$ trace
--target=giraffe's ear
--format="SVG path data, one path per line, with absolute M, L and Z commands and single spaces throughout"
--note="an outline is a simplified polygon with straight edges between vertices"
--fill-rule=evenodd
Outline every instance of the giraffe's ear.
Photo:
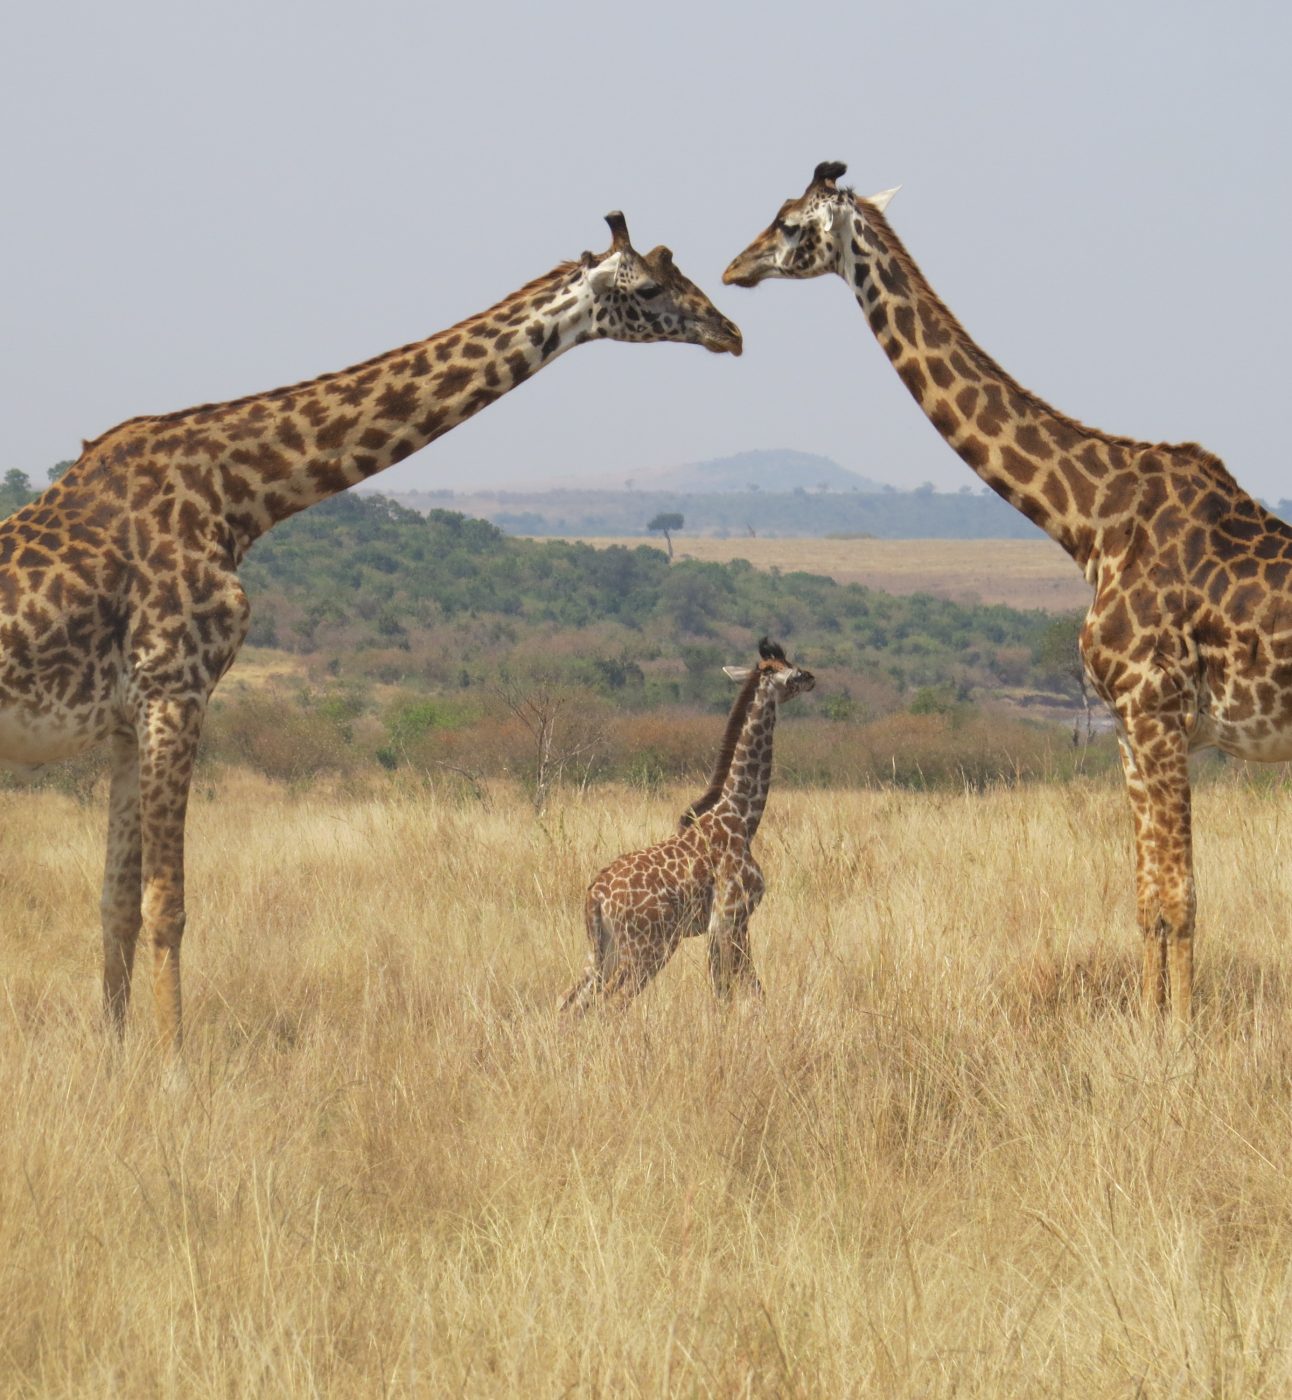
M 598 263 L 587 270 L 587 278 L 594 291 L 600 293 L 611 289 L 615 283 L 621 261 L 621 254 L 617 251 L 612 251 Z
M 895 194 L 899 192 L 902 187 L 899 185 L 870 196 L 864 202 L 882 213 L 890 202 Z
M 752 673 L 752 668 L 748 667 L 734 666 L 724 666 L 723 671 L 730 679 L 738 683 L 744 682 Z

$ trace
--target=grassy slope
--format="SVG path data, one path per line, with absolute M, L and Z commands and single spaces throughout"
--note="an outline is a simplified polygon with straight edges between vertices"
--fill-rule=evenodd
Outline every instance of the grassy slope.
M 674 539 L 676 558 L 722 563 L 743 558 L 760 570 L 801 571 L 825 575 L 842 584 L 854 583 L 901 596 L 921 592 L 958 603 L 1003 604 L 1013 608 L 1068 612 L 1088 607 L 1092 591 L 1064 551 L 1050 540 L 909 540 L 736 537 L 723 539 L 682 533 Z M 624 541 L 588 536 L 581 541 L 602 548 Z
M 3 1001 L 0 1005 L 0 1392 L 10 1394 L 335 1395 L 1285 1395 L 1291 1391 L 1288 1143 L 1292 1077 L 1287 862 L 1268 859 L 1292 820 L 1292 796 L 1221 783 L 1199 795 L 1201 1018 L 1195 1043 L 1175 1049 L 1129 1013 L 1136 959 L 1125 802 L 1113 783 L 938 796 L 775 792 L 760 844 L 770 892 L 753 928 L 766 1005 L 717 1015 L 708 1002 L 701 947 L 688 945 L 626 1018 L 565 1028 L 550 1009 L 581 963 L 580 891 L 608 856 L 669 830 L 679 803 L 608 788 L 561 800 L 543 826 L 505 792 L 487 809 L 424 792 L 365 798 L 292 793 L 240 775 L 194 797 L 187 971 L 190 1090 L 164 1090 L 149 1043 L 146 997 L 122 1053 L 106 1044 L 95 1007 L 101 814 L 54 796 L 0 796 Z

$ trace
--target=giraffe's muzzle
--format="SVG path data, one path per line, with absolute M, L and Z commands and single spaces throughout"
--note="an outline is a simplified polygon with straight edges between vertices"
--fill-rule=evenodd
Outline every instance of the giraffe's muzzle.
M 719 317 L 716 321 L 705 325 L 702 332 L 702 345 L 713 353 L 729 353 L 736 357 L 741 356 L 743 349 L 743 337 L 739 327 L 724 317 Z
M 724 272 L 722 280 L 725 285 L 732 285 L 748 288 L 756 287 L 767 274 L 767 269 L 762 265 L 763 259 L 756 253 L 751 250 L 746 250 L 733 259 Z

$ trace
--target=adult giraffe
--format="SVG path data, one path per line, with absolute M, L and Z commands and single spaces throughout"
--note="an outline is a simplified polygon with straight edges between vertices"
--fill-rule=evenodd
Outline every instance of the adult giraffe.
M 441 333 L 337 373 L 234 401 L 130 420 L 86 444 L 78 461 L 36 500 L 0 524 L 0 763 L 31 767 L 67 757 L 103 740 L 112 743 L 109 837 L 102 903 L 105 1003 L 118 1028 L 123 1029 L 138 934 L 152 947 L 155 1006 L 161 1038 L 177 1049 L 182 1039 L 179 950 L 185 921 L 183 850 L 185 813 L 199 731 L 210 694 L 237 654 L 248 625 L 249 607 L 236 571 L 249 546 L 276 523 L 402 460 L 497 399 L 572 346 L 596 339 L 685 342 L 739 355 L 741 334 L 676 267 L 666 247 L 641 256 L 632 247 L 622 213 L 607 215 L 613 242 L 605 253 L 561 264 L 491 308 Z
M 883 214 L 893 190 L 865 200 L 836 185 L 846 166 L 825 161 L 802 196 L 784 203 L 772 224 L 729 264 L 723 282 L 751 287 L 768 277 L 805 278 L 835 271 L 848 282 L 889 360 L 939 433 L 990 487 L 1042 528 L 1070 554 L 1095 592 L 1080 638 L 1081 655 L 1095 689 L 1113 710 L 1136 831 L 1137 919 L 1144 941 L 1142 997 L 1146 1014 L 1164 1010 L 1169 988 L 1173 1017 L 1181 1024 L 1190 1021 L 1195 913 L 1188 754 L 1209 745 L 1243 758 L 1269 761 L 1292 758 L 1292 530 L 1243 492 L 1218 458 L 1195 444 L 1157 445 L 1102 433 L 1059 413 L 1015 382 L 975 343 L 938 298 Z

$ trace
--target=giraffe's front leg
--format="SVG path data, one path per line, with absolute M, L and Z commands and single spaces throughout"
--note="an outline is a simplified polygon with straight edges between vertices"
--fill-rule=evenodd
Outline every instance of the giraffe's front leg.
M 721 999 L 727 999 L 735 986 L 754 996 L 762 997 L 763 989 L 754 969 L 749 943 L 749 913 L 742 913 L 718 931 L 711 931 L 708 949 L 710 972 L 715 994 Z
M 1135 826 L 1137 918 L 1143 941 L 1142 1009 L 1149 1018 L 1164 1011 L 1169 987 L 1172 1018 L 1177 1025 L 1188 1025 L 1192 1011 L 1193 943 L 1196 905 L 1191 850 L 1191 801 L 1186 734 L 1179 723 L 1152 715 L 1131 715 L 1124 720 L 1124 734 L 1118 739 Z
M 134 733 L 113 735 L 107 854 L 101 901 L 103 949 L 103 983 L 105 1008 L 119 1035 L 124 1034 L 136 945 L 141 919 L 141 840 L 139 794 L 139 749 Z
M 184 833 L 186 810 L 204 704 L 196 700 L 152 700 L 148 705 L 140 736 L 139 797 L 141 832 L 142 928 L 153 958 L 153 985 L 158 1034 L 163 1043 L 178 1051 L 182 1042 L 182 1013 L 180 971 L 180 949 L 185 923 L 184 876 Z
M 715 993 L 721 1000 L 729 997 L 734 986 L 760 997 L 763 990 L 754 969 L 750 948 L 749 922 L 764 892 L 761 872 L 754 867 L 755 878 L 729 882 L 715 890 L 709 928 L 708 956 L 711 978 Z

